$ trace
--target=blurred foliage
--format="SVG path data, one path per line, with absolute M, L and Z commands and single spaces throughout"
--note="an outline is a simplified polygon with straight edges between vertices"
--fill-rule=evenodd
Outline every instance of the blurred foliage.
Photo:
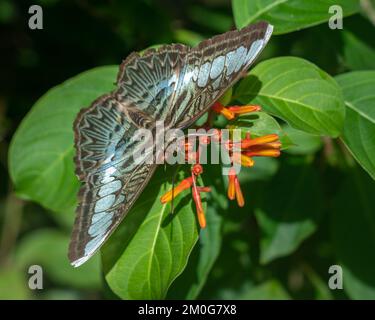
M 120 1 L 54 0 L 18 1 L 0 0 L 0 133 L 0 299 L 67 299 L 132 298 L 307 299 L 375 299 L 375 216 L 373 195 L 375 186 L 375 100 L 373 92 L 375 81 L 375 43 L 374 32 L 375 10 L 371 1 L 342 0 L 328 1 L 289 0 L 285 1 L 217 0 L 142 0 Z M 275 25 L 275 34 L 249 75 L 239 82 L 227 96 L 228 102 L 260 104 L 266 112 L 238 118 L 231 125 L 249 129 L 255 136 L 275 132 L 281 135 L 285 151 L 280 159 L 258 158 L 253 168 L 241 171 L 240 180 L 247 204 L 243 209 L 226 199 L 226 179 L 222 180 L 218 166 L 205 167 L 204 183 L 213 189 L 206 199 L 208 227 L 198 233 L 194 214 L 187 196 L 179 199 L 181 209 L 170 224 L 145 224 L 145 217 L 158 217 L 158 221 L 170 219 L 158 201 L 150 202 L 151 210 L 134 209 L 104 248 L 101 267 L 99 254 L 78 270 L 69 265 L 66 254 L 74 213 L 78 183 L 73 174 L 73 134 L 71 128 L 76 113 L 99 95 L 112 89 L 119 64 L 130 52 L 165 43 L 178 42 L 193 45 L 210 36 L 260 20 L 265 18 Z M 34 264 L 42 264 L 44 272 L 44 290 L 29 290 L 28 285 L 28 267 Z M 342 5 L 344 12 L 344 30 L 328 29 L 328 7 L 332 4 Z M 43 9 L 43 30 L 29 30 L 27 23 L 30 4 L 40 4 Z M 336 264 L 343 266 L 344 290 L 330 290 L 328 268 Z M 155 247 L 139 262 L 136 258 L 139 251 L 161 227 Z M 158 189 L 150 187 L 144 197 L 153 200 L 169 183 L 163 174 Z M 227 124 L 219 117 L 215 122 L 219 127 Z M 145 277 L 145 263 L 151 268 Z M 164 263 L 158 268 L 155 259 Z

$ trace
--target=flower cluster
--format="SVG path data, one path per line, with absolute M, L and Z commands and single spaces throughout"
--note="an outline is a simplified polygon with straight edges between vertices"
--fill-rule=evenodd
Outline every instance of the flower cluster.
M 214 136 L 203 136 L 199 137 L 199 146 L 206 145 L 212 141 L 224 143 L 233 164 L 235 163 L 245 167 L 252 167 L 255 163 L 253 157 L 261 156 L 266 157 L 279 157 L 281 144 L 278 134 L 271 134 L 259 137 L 252 138 L 250 132 L 247 132 L 245 138 L 237 142 L 232 140 L 226 141 L 222 141 L 220 130 L 216 129 Z M 196 163 L 192 166 L 191 175 L 183 180 L 176 186 L 163 195 L 160 199 L 162 203 L 170 202 L 175 197 L 185 190 L 191 189 L 193 200 L 195 203 L 199 224 L 201 228 L 206 228 L 206 220 L 202 204 L 201 195 L 202 192 L 210 192 L 210 187 L 197 186 L 196 178 L 203 173 L 203 168 L 199 161 L 199 157 L 200 149 L 194 152 L 190 140 L 185 140 L 184 148 L 186 160 L 194 160 Z M 241 106 L 231 106 L 225 107 L 220 102 L 216 102 L 211 109 L 216 113 L 221 114 L 229 120 L 231 120 L 242 114 L 246 114 L 261 110 L 260 106 L 255 105 Z M 236 200 L 239 206 L 243 207 L 245 203 L 243 194 L 235 168 L 231 167 L 228 173 L 228 186 L 227 195 L 230 200 Z M 202 127 L 206 128 L 210 126 L 206 123 Z

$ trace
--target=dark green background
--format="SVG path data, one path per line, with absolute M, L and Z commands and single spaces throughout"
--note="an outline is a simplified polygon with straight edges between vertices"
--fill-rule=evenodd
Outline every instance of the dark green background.
M 73 216 L 65 217 L 66 221 L 57 221 L 44 209 L 31 201 L 20 200 L 14 194 L 7 167 L 7 153 L 10 141 L 20 122 L 38 98 L 50 88 L 83 71 L 102 65 L 118 65 L 132 51 L 140 51 L 150 46 L 164 43 L 179 42 L 194 45 L 202 39 L 235 28 L 231 3 L 224 0 L 176 0 L 154 1 L 148 0 L 114 1 L 56 0 L 22 1 L 0 0 L 0 255 L 0 298 L 7 299 L 39 298 L 44 299 L 64 298 L 75 299 L 85 298 L 92 299 L 113 297 L 98 269 L 93 268 L 77 276 L 74 271 L 61 268 L 66 258 L 65 236 L 69 235 Z M 200 294 L 199 298 L 278 299 L 294 298 L 298 299 L 375 298 L 375 244 L 373 231 L 367 220 L 369 214 L 374 219 L 374 181 L 354 161 L 340 140 L 325 138 L 318 141 L 300 141 L 308 150 L 292 152 L 276 162 L 260 164 L 254 178 L 244 179 L 243 188 L 250 191 L 246 208 L 239 210 L 233 203 L 223 214 L 222 250 Z M 326 24 L 274 37 L 260 59 L 290 55 L 306 58 L 333 76 L 350 70 L 375 69 L 375 60 L 356 57 L 341 31 L 328 31 Z M 306 239 L 281 257 L 268 258 L 261 253 L 263 242 L 275 232 L 280 222 L 302 222 L 306 220 L 313 226 Z M 368 46 L 369 50 L 375 50 L 374 28 L 366 16 L 357 14 L 344 19 L 344 29 Z M 328 267 L 335 264 L 343 264 L 352 285 L 350 291 L 328 290 Z M 27 286 L 27 266 L 39 262 L 46 268 L 44 290 L 32 292 Z M 44 10 L 43 30 L 29 30 L 28 25 L 28 9 L 31 4 L 40 4 Z M 172 287 L 168 297 L 181 298 L 180 287 Z M 258 203 L 267 213 L 256 210 Z M 46 257 L 45 252 L 55 252 Z M 287 215 L 282 213 L 289 208 Z

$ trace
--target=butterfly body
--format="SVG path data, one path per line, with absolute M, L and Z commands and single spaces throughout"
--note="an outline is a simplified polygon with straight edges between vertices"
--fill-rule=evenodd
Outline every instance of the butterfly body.
M 153 141 L 158 139 L 156 127 L 158 122 L 163 122 L 165 130 L 172 128 L 186 128 L 196 121 L 250 66 L 269 40 L 272 32 L 272 26 L 265 22 L 260 22 L 238 31 L 231 31 L 201 42 L 197 47 L 191 48 L 180 44 L 166 45 L 158 49 L 148 49 L 142 56 L 134 52 L 121 64 L 115 90 L 97 99 L 87 108 L 80 111 L 74 123 L 76 156 L 76 174 L 83 183 L 79 193 L 79 202 L 76 219 L 69 249 L 69 258 L 73 266 L 79 266 L 92 256 L 115 229 L 130 209 L 151 177 L 156 167 L 154 154 L 158 151 L 154 143 L 147 149 L 142 164 L 134 161 L 133 153 L 144 148 L 144 142 L 133 139 L 139 129 L 146 129 L 151 132 Z

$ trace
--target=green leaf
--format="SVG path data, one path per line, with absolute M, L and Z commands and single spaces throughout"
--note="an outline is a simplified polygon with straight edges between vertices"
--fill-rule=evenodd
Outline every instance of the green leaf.
M 346 293 L 353 299 L 375 299 L 375 257 L 374 253 L 375 243 L 375 202 L 374 198 L 375 190 L 375 183 L 363 171 L 356 168 L 351 176 L 344 183 L 334 203 L 334 210 L 332 220 L 333 237 L 338 263 L 343 269 L 343 287 Z
M 75 118 L 80 109 L 87 106 L 100 95 L 112 90 L 118 68 L 117 66 L 95 68 L 83 73 L 50 90 L 36 102 L 17 130 L 12 140 L 9 152 L 9 169 L 17 194 L 27 199 L 31 199 L 56 212 L 68 210 L 76 203 L 76 195 L 79 185 L 74 173 L 74 165 L 73 160 L 74 152 L 73 143 L 74 139 L 72 125 Z
M 316 230 L 317 226 L 317 221 L 321 212 L 321 196 L 316 173 L 309 166 L 295 165 L 287 165 L 282 167 L 280 171 L 265 189 L 266 191 L 261 205 L 255 210 L 256 218 L 261 230 L 261 240 L 260 245 L 261 249 L 260 260 L 261 264 L 266 264 L 277 258 L 290 254 L 296 250 L 302 242 Z
M 265 20 L 274 25 L 275 29 L 274 34 L 282 34 L 302 29 L 328 21 L 335 13 L 329 13 L 330 6 L 338 5 L 342 8 L 343 16 L 347 16 L 359 11 L 359 0 L 312 0 L 308 1 L 294 0 L 232 0 L 232 5 L 234 17 L 237 28 L 241 28 L 257 21 L 261 20 Z
M 293 143 L 283 130 L 277 121 L 271 116 L 264 112 L 256 112 L 246 115 L 242 115 L 238 117 L 233 121 L 229 122 L 229 126 L 241 129 L 242 136 L 245 138 L 246 132 L 250 132 L 253 138 L 262 136 L 270 134 L 278 134 L 280 138 L 282 145 L 282 149 L 285 149 L 292 145 Z
M 69 242 L 69 236 L 57 231 L 48 229 L 42 229 L 34 232 L 24 237 L 18 245 L 16 253 L 16 265 L 20 268 L 27 270 L 30 265 L 40 265 L 43 269 L 45 276 L 61 285 L 87 289 L 99 289 L 101 284 L 100 262 L 97 254 L 81 267 L 76 269 L 71 266 L 67 257 L 67 250 Z
M 221 248 L 221 231 L 222 219 L 213 205 L 212 198 L 208 197 L 208 202 L 209 202 L 206 214 L 207 223 L 207 227 L 200 232 L 199 241 L 195 246 L 189 258 L 189 261 L 184 271 L 173 283 L 169 291 L 168 292 L 167 299 L 178 299 L 189 300 L 197 298 L 205 283 L 213 265 L 216 260 Z
M 239 299 L 254 300 L 287 300 L 291 299 L 290 295 L 279 281 L 275 279 L 272 279 L 253 287 L 249 288 L 248 292 L 243 294 Z
M 344 30 L 343 35 L 344 62 L 346 66 L 353 70 L 360 70 L 375 69 L 375 49 L 369 46 L 364 42 L 357 38 L 354 34 Z
M 198 238 L 198 231 L 195 207 L 191 200 L 191 193 L 187 190 L 174 199 L 174 213 L 171 214 L 171 204 L 161 204 L 160 197 L 172 187 L 173 169 L 169 167 L 167 172 L 160 166 L 152 180 L 144 190 L 139 200 L 126 217 L 114 234 L 105 245 L 102 251 L 103 265 L 106 280 L 113 293 L 124 299 L 160 299 L 165 298 L 168 288 L 175 279 L 184 269 L 191 251 Z M 178 179 L 181 180 L 183 172 L 180 170 Z
M 172 299 L 196 299 L 198 296 L 207 279 L 208 275 L 220 252 L 222 241 L 221 229 L 223 220 L 222 217 L 228 207 L 228 199 L 227 201 L 220 165 L 205 166 L 204 177 L 205 184 L 210 186 L 211 190 L 207 195 L 207 210 L 206 214 L 207 222 L 207 227 L 201 231 L 198 244 L 194 248 L 190 256 L 188 265 L 182 274 L 175 281 L 168 292 L 167 298 Z
M 218 101 L 224 105 L 228 105 L 230 102 L 232 98 L 232 96 L 233 90 L 231 86 L 221 97 Z
M 27 285 L 27 281 L 26 274 L 14 268 L 0 268 L 0 300 L 23 300 L 30 299 L 30 290 Z
M 374 141 L 375 133 L 375 96 L 374 92 L 375 82 L 375 71 L 358 71 L 344 74 L 337 76 L 336 78 L 343 91 L 345 102 L 347 109 L 343 135 L 342 139 L 360 165 L 375 179 L 375 145 Z
M 304 132 L 293 128 L 289 126 L 283 126 L 284 131 L 290 138 L 293 142 L 293 145 L 286 150 L 287 153 L 297 155 L 304 155 L 313 154 L 319 150 L 322 146 L 322 141 L 321 137 Z
M 282 57 L 280 58 L 274 58 L 260 63 L 251 71 L 248 77 L 241 81 L 234 94 L 234 98 L 245 104 L 259 104 L 266 111 L 286 121 L 294 128 L 316 135 L 325 135 L 336 137 L 340 134 L 342 129 L 345 115 L 345 109 L 340 88 L 333 78 L 313 64 L 303 59 L 292 57 Z

